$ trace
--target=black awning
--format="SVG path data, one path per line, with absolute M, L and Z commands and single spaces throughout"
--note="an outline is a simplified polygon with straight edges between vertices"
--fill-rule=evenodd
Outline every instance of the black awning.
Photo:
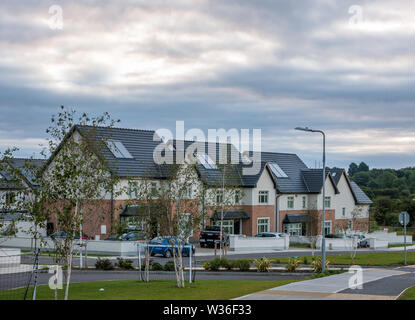
M 123 209 L 120 214 L 120 217 L 143 216 L 145 213 L 145 211 L 147 207 L 146 205 L 126 205 Z
M 223 219 L 226 220 L 246 219 L 250 219 L 250 217 L 245 211 L 239 210 L 232 210 L 228 211 L 224 211 L 223 214 Z M 220 211 L 216 211 L 212 214 L 211 219 L 216 220 L 220 220 L 221 218 L 222 212 Z
M 308 214 L 287 214 L 283 220 L 283 224 L 296 223 L 307 222 L 309 217 Z

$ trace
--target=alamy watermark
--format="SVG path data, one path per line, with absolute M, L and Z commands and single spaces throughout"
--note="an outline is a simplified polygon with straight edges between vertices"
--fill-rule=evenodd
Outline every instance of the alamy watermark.
M 168 129 L 163 128 L 156 130 L 152 140 L 161 142 L 154 150 L 153 155 L 154 162 L 158 164 L 175 164 L 194 163 L 206 161 L 210 165 L 222 164 L 239 164 L 243 162 L 242 175 L 255 175 L 259 173 L 261 168 L 261 129 L 237 129 L 233 128 L 228 130 L 222 129 L 208 129 L 207 137 L 201 129 L 193 128 L 185 131 L 184 125 L 184 121 L 176 121 L 176 129 L 174 134 Z M 219 149 L 217 147 L 219 142 Z
M 359 289 L 363 289 L 363 270 L 360 266 L 356 265 L 354 265 L 349 268 L 348 273 L 354 274 L 349 278 L 348 285 L 349 289 L 354 289 L 352 290 Z
M 48 21 L 49 28 L 53 30 L 62 30 L 63 28 L 63 10 L 61 6 L 57 5 L 53 5 L 49 7 L 48 13 L 51 15 Z
M 53 290 L 58 289 L 62 289 L 63 287 L 62 282 L 63 284 L 63 276 L 62 267 L 58 265 L 53 265 L 49 268 L 48 272 L 53 274 L 49 279 L 48 284 L 50 289 Z

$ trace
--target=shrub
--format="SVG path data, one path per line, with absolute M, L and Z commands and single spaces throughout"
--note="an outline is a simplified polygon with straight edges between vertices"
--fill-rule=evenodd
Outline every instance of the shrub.
M 117 258 L 118 262 L 116 264 L 119 268 L 127 270 L 130 270 L 134 269 L 133 262 L 132 260 L 125 260 L 121 258 Z
M 101 259 L 99 257 L 95 264 L 96 269 L 105 270 L 111 270 L 115 268 L 109 259 Z
M 288 262 L 286 266 L 287 271 L 294 272 L 299 268 L 301 264 L 300 265 L 300 260 L 297 258 L 289 258 Z
M 212 260 L 209 263 L 210 267 L 209 270 L 213 271 L 217 271 L 221 267 L 222 263 L 220 258 L 216 258 Z
M 164 266 L 164 271 L 174 271 L 175 269 L 174 265 L 174 261 L 168 261 Z
M 145 258 L 142 262 L 141 266 L 141 270 L 144 271 L 145 269 L 146 264 L 146 260 Z M 149 259 L 149 266 L 150 270 L 153 263 L 154 260 L 153 259 Z
M 206 262 L 203 266 L 204 269 L 206 270 L 210 270 L 210 263 L 208 262 Z
M 303 264 L 306 265 L 308 264 L 308 260 L 306 256 L 303 258 Z
M 249 271 L 250 269 L 250 264 L 249 260 L 243 259 L 236 259 L 232 261 L 232 268 L 239 269 L 241 271 Z
M 256 267 L 258 272 L 269 272 L 270 262 L 270 260 L 264 257 L 263 258 L 257 259 L 254 260 L 254 264 Z
M 319 258 L 315 258 L 312 262 L 313 271 L 316 273 L 321 273 L 322 271 L 322 261 L 321 257 L 317 257 Z M 330 261 L 328 260 L 326 260 L 325 263 L 325 268 L 327 271 L 329 264 L 330 266 Z
M 156 262 L 154 262 L 153 264 L 152 262 L 151 269 L 153 271 L 162 271 L 164 269 L 162 265 L 160 263 Z

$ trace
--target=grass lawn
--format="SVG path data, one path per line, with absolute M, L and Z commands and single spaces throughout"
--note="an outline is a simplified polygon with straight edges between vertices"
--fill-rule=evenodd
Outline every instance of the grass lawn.
M 389 253 L 358 253 L 355 258 L 353 262 L 357 265 L 366 266 L 378 266 L 401 265 L 404 263 L 404 256 L 403 252 L 391 252 Z M 330 261 L 332 265 L 351 265 L 351 259 L 349 254 L 338 254 L 336 255 L 327 255 L 326 259 Z M 407 252 L 407 264 L 415 264 L 415 252 Z M 274 258 L 270 260 L 274 263 L 287 263 L 289 258 Z M 311 263 L 312 256 L 307 256 L 308 263 Z M 302 263 L 304 261 L 304 257 L 298 257 Z
M 415 300 L 415 286 L 413 287 L 412 287 L 406 290 L 404 294 L 398 299 L 401 300 Z
M 175 287 L 176 282 L 173 280 L 158 280 L 147 283 L 134 280 L 126 280 L 122 281 L 104 281 L 77 283 L 70 284 L 69 298 L 75 300 L 226 300 L 252 293 L 287 284 L 299 280 L 259 281 L 214 280 L 198 280 L 192 284 L 186 283 L 187 288 L 181 289 Z M 49 288 L 48 285 L 37 286 L 37 300 L 49 300 L 54 299 L 54 291 Z M 24 289 L 18 289 L 5 292 L 0 292 L 0 299 L 18 299 L 23 296 Z M 63 298 L 64 290 L 58 290 L 60 298 Z M 32 290 L 29 290 L 29 298 L 32 294 Z M 99 291 L 102 287 L 105 291 Z

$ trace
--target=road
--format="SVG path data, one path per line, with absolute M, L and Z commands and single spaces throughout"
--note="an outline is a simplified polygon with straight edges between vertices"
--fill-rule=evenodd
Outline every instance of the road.
M 207 272 L 203 271 L 196 273 L 196 280 L 260 280 L 264 281 L 279 280 L 289 280 L 296 279 L 300 280 L 305 278 L 310 275 L 304 274 L 297 274 L 297 275 L 273 272 L 269 273 L 243 272 Z M 140 276 L 137 270 L 133 271 L 108 271 L 86 270 L 72 270 L 71 283 L 78 282 L 103 281 L 116 280 L 138 280 Z M 0 290 L 5 290 L 22 287 L 26 286 L 30 278 L 30 273 L 21 274 L 11 274 L 1 275 L 0 280 Z M 150 279 L 155 280 L 175 280 L 175 272 L 150 272 Z M 38 275 L 38 284 L 48 284 L 51 274 L 41 272 Z M 188 272 L 184 272 L 187 280 L 189 276 Z

